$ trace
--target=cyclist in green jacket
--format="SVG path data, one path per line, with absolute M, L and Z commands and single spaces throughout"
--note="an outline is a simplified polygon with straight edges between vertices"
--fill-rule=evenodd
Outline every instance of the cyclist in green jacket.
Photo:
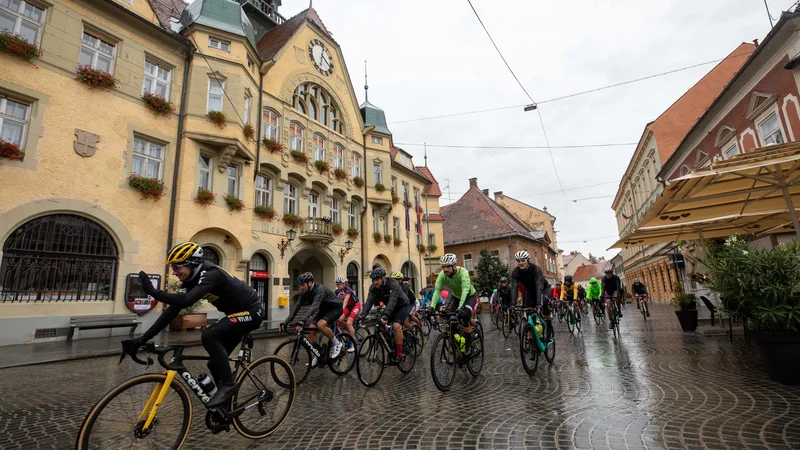
M 604 312 L 604 308 L 602 307 L 602 303 L 601 299 L 602 295 L 602 288 L 597 278 L 592 277 L 589 282 L 589 286 L 586 290 L 586 299 L 591 301 L 597 305 L 602 315 Z
M 471 356 L 473 349 L 472 345 L 473 341 L 472 333 L 475 322 L 472 316 L 477 303 L 476 289 L 472 286 L 468 270 L 456 266 L 457 259 L 454 254 L 448 253 L 439 258 L 442 269 L 437 278 L 431 303 L 431 313 L 433 314 L 441 296 L 442 289 L 447 288 L 450 292 L 450 297 L 452 298 L 450 312 L 456 312 L 460 323 L 464 328 L 467 350 L 466 355 Z

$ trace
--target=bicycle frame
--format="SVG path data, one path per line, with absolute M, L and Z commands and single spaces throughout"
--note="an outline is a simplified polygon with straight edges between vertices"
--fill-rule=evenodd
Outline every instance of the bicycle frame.
M 539 351 L 544 352 L 547 346 L 550 345 L 553 339 L 549 340 L 547 344 L 542 341 L 535 329 L 536 322 L 539 322 L 543 328 L 543 334 L 546 336 L 548 328 L 546 321 L 543 319 L 538 310 L 534 310 L 530 308 L 524 308 L 522 311 L 523 321 L 527 321 L 531 325 L 532 329 L 531 332 L 537 344 Z M 521 340 L 524 337 L 520 336 Z

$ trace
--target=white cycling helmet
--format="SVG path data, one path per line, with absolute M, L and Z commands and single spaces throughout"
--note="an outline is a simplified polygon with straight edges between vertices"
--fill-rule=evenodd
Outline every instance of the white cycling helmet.
M 345 283 L 347 282 L 345 278 L 340 276 L 335 278 L 335 283 L 337 284 L 341 283 Z
M 440 265 L 443 266 L 455 266 L 457 262 L 457 256 L 451 253 L 448 253 L 443 255 L 440 259 Z
M 640 281 L 640 279 L 639 278 L 635 278 L 634 281 L 634 283 L 639 283 Z
M 518 261 L 524 260 L 528 260 L 530 258 L 530 254 L 526 251 L 522 250 L 515 253 L 515 259 Z

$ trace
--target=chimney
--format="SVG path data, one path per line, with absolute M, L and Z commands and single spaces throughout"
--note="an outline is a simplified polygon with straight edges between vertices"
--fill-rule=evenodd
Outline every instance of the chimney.
M 753 42 L 757 47 L 759 44 L 759 43 L 758 39 L 754 39 Z
M 503 197 L 503 191 L 496 191 L 498 192 L 494 192 L 494 197 L 496 201 L 499 198 Z
M 482 191 L 484 195 L 488 197 L 489 195 L 489 190 L 487 189 L 483 189 Z
M 477 178 L 470 178 L 469 180 L 470 188 L 479 186 L 477 184 Z

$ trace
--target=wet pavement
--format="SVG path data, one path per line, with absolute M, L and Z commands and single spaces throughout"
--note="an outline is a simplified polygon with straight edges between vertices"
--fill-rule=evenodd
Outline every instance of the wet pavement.
M 629 304 L 618 342 L 606 327 L 587 323 L 581 335 L 572 335 L 556 322 L 557 348 L 555 363 L 551 366 L 542 359 L 537 373 L 531 378 L 521 368 L 516 335 L 505 339 L 496 331 L 487 331 L 485 368 L 480 376 L 474 379 L 463 368 L 449 393 L 440 393 L 430 378 L 428 346 L 412 372 L 404 376 L 395 368 L 388 368 L 375 388 L 365 388 L 356 378 L 355 370 L 340 378 L 326 369 L 316 369 L 298 390 L 295 405 L 282 427 L 266 440 L 250 441 L 233 432 L 214 435 L 204 426 L 204 411 L 196 398 L 192 426 L 184 448 L 295 448 L 299 449 L 358 448 L 593 448 L 597 449 L 684 448 L 732 449 L 749 448 L 800 448 L 800 387 L 787 387 L 770 381 L 754 345 L 745 343 L 740 336 L 729 343 L 727 336 L 703 337 L 701 333 L 682 333 L 670 307 L 656 306 L 647 324 Z M 145 369 L 128 361 L 117 367 L 115 358 L 99 358 L 0 370 L 0 449 L 74 448 L 77 430 L 90 408 L 107 390 Z M 271 352 L 281 340 L 256 341 L 255 355 Z M 194 374 L 204 370 L 202 364 L 188 366 Z M 188 353 L 203 353 L 198 347 Z

